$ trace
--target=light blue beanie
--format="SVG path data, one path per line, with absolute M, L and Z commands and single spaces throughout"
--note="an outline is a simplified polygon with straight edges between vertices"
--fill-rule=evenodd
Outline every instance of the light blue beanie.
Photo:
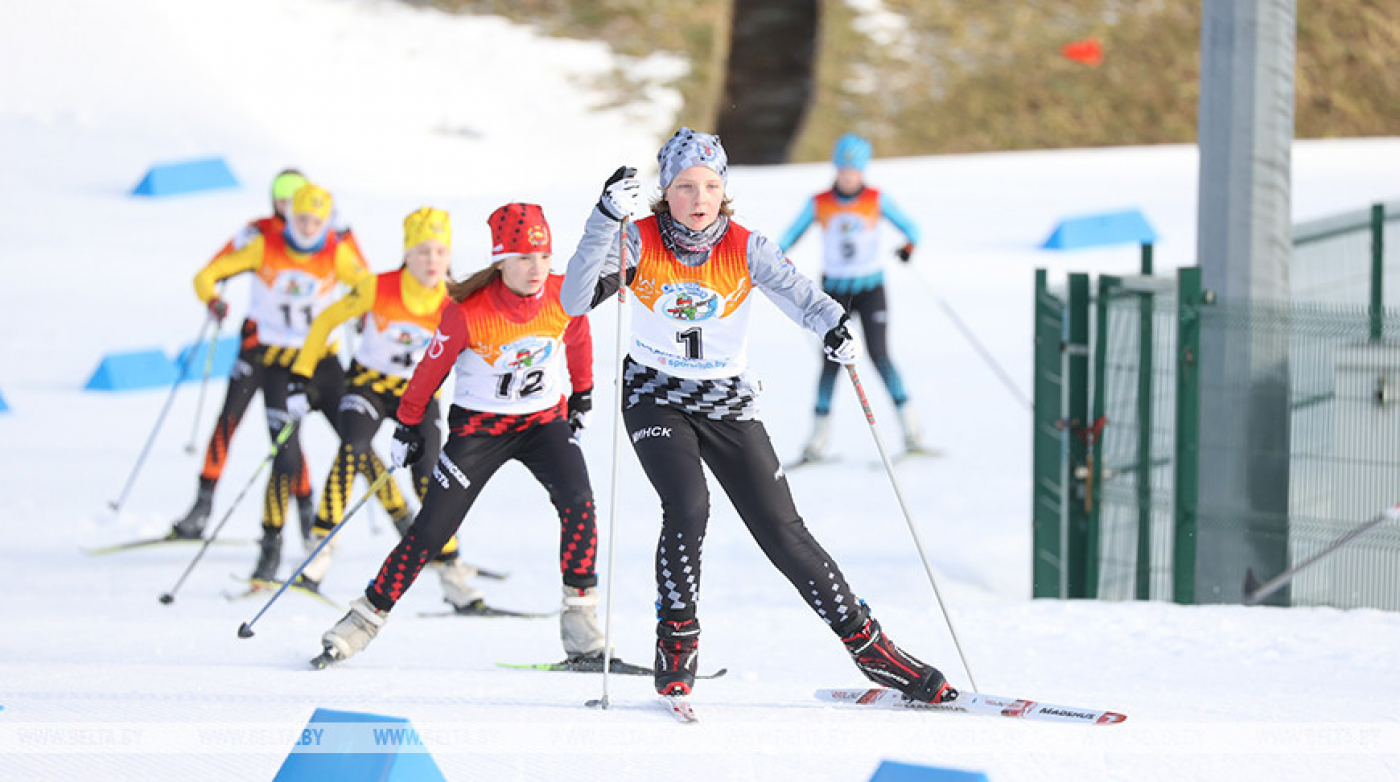
M 872 147 L 869 141 L 858 135 L 851 133 L 846 133 L 839 138 L 833 148 L 832 160 L 836 167 L 863 170 L 871 159 L 872 153 Z

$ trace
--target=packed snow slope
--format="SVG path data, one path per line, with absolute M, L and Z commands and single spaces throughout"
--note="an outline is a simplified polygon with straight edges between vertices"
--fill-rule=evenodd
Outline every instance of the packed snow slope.
M 1190 146 L 877 160 L 868 172 L 926 231 L 913 264 L 889 269 L 892 349 L 939 458 L 904 461 L 896 472 L 971 670 L 964 668 L 850 387 L 839 386 L 833 444 L 841 459 L 789 476 L 803 517 L 900 645 L 941 667 L 956 685 L 1053 703 L 1126 712 L 1126 724 L 1086 728 L 936 714 L 856 711 L 815 702 L 813 689 L 863 683 L 838 642 L 766 562 L 717 488 L 704 566 L 702 667 L 730 672 L 695 689 L 700 724 L 684 728 L 653 708 L 647 678 L 609 678 L 610 710 L 585 708 L 603 686 L 600 676 L 504 670 L 496 662 L 546 662 L 561 657 L 556 620 L 419 618 L 441 606 L 434 578 L 415 585 L 368 651 L 335 669 L 313 673 L 306 663 L 341 612 L 299 594 L 285 594 L 241 641 L 234 632 L 263 602 L 225 599 L 254 563 L 262 484 L 252 477 L 269 449 L 258 402 L 237 437 L 215 502 L 215 519 L 232 509 L 222 536 L 245 544 L 212 547 L 168 607 L 156 599 L 175 584 L 196 549 L 176 546 L 94 558 L 82 548 L 162 532 L 192 501 L 202 451 L 224 383 L 182 386 L 121 513 L 110 510 L 160 414 L 167 392 L 89 393 L 81 388 L 103 354 L 153 346 L 172 352 L 195 337 L 203 318 L 190 277 L 245 220 L 267 213 L 266 183 L 281 166 L 298 165 L 333 191 L 378 272 L 399 264 L 402 216 L 426 204 L 453 214 L 457 277 L 486 262 L 488 212 L 511 199 L 542 203 L 553 226 L 559 271 L 605 178 L 623 162 L 654 175 L 654 150 L 671 131 L 677 97 L 654 85 L 620 106 L 609 86 L 614 67 L 652 86 L 679 67 L 673 59 L 620 60 L 596 43 L 546 39 L 495 18 L 459 18 L 371 0 L 130 0 L 0 4 L 0 391 L 11 410 L 0 415 L 0 567 L 8 586 L 0 635 L 0 778 L 34 780 L 271 779 L 317 706 L 411 719 L 444 774 L 452 780 L 867 779 L 882 759 L 986 772 L 992 780 L 1371 779 L 1399 777 L 1400 618 L 1381 612 L 1029 600 L 1029 409 L 1033 269 L 1134 272 L 1133 247 L 1057 254 L 1036 249 L 1062 216 L 1139 206 L 1162 235 L 1156 260 L 1163 274 L 1194 259 L 1196 153 Z M 582 440 L 603 515 L 604 582 L 612 587 L 611 635 L 620 658 L 649 664 L 654 627 L 652 563 L 660 507 L 624 442 L 612 497 L 616 307 L 594 314 L 598 412 Z M 521 467 L 508 466 L 491 483 L 461 529 L 466 559 L 510 574 L 485 586 L 497 605 L 549 611 L 558 603 L 557 526 L 544 492 Z M 1299 143 L 1293 158 L 1295 216 L 1301 220 L 1398 196 L 1400 138 Z M 794 458 L 808 432 L 819 359 L 817 341 L 761 302 L 749 349 L 765 385 L 764 416 L 778 451 Z M 730 187 L 742 224 L 775 236 L 832 174 L 825 164 L 733 170 Z M 127 195 L 150 163 L 222 154 L 243 182 L 242 188 L 159 200 Z M 360 591 L 394 540 L 386 519 L 372 508 L 349 524 L 324 590 L 343 605 Z M 873 366 L 859 365 L 885 443 L 898 441 L 892 410 Z M 309 421 L 304 441 L 319 483 L 335 446 L 324 420 Z M 951 307 L 1019 388 L 1007 388 L 939 302 Z M 802 270 L 818 275 L 818 240 L 809 234 L 791 254 Z M 235 323 L 247 301 L 246 281 L 227 286 Z M 300 559 L 300 546 L 287 540 L 284 572 Z

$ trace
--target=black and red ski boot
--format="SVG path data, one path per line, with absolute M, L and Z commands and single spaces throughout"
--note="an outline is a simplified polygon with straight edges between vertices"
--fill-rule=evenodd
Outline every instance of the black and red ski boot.
M 688 696 L 693 687 L 698 661 L 698 643 L 700 631 L 698 620 L 692 619 L 680 621 L 662 620 L 658 622 L 654 680 L 657 692 L 662 695 L 675 696 Z
M 851 624 L 855 629 L 840 634 L 842 641 L 858 667 L 867 678 L 883 686 L 896 689 L 912 700 L 936 703 L 948 702 L 957 697 L 957 691 L 950 687 L 939 670 L 916 659 L 895 645 L 883 631 L 878 621 L 869 615 L 868 609 L 863 606 L 860 613 Z

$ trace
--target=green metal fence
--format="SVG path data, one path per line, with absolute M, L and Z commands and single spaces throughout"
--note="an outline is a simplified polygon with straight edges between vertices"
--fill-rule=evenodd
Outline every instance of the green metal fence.
M 1199 269 L 1180 269 L 1176 278 L 1100 276 L 1091 293 L 1088 275 L 1071 275 L 1065 289 L 1052 291 L 1043 272 L 1037 274 L 1034 479 L 1034 596 L 1220 602 L 1242 593 L 1246 562 L 1265 580 L 1314 554 L 1400 499 L 1400 305 L 1400 230 L 1400 207 L 1379 206 L 1367 212 L 1299 226 L 1293 303 L 1240 305 L 1215 304 L 1201 287 Z M 1243 464 L 1286 459 L 1276 510 L 1243 512 L 1201 486 L 1221 484 L 1221 476 L 1201 474 L 1201 450 L 1221 447 L 1218 432 L 1202 431 L 1202 363 L 1209 364 L 1207 403 L 1255 393 L 1249 371 L 1221 361 L 1220 351 L 1233 344 L 1249 344 L 1278 359 L 1276 451 L 1245 452 Z M 1271 599 L 1278 604 L 1400 608 L 1400 525 L 1383 524 L 1304 571 Z M 1204 421 L 1218 427 L 1220 412 L 1207 409 Z M 1144 248 L 1144 270 L 1150 272 L 1150 248 Z M 1321 268 L 1336 272 L 1330 283 Z

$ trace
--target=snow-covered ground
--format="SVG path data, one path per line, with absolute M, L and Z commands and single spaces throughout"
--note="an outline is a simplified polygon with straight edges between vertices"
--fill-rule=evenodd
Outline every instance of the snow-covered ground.
M 0 6 L 0 390 L 12 411 L 0 415 L 0 569 L 7 585 L 0 623 L 0 779 L 271 779 L 317 706 L 409 718 L 449 779 L 868 779 L 881 759 L 983 771 L 992 779 L 1328 779 L 1400 777 L 1400 616 L 1372 611 L 1029 601 L 1029 415 L 937 305 L 941 296 L 1028 393 L 1033 268 L 1133 272 L 1133 247 L 1059 254 L 1036 250 L 1060 216 L 1140 206 L 1161 234 L 1159 270 L 1193 260 L 1196 156 L 1190 146 L 878 160 L 869 175 L 925 228 L 915 265 L 890 270 L 893 349 L 934 443 L 947 457 L 901 464 L 898 473 L 977 683 L 984 692 L 1124 711 L 1127 723 L 1098 729 L 935 714 L 854 712 L 814 702 L 813 689 L 863 683 L 838 643 L 760 555 L 718 491 L 704 566 L 702 668 L 731 671 L 695 690 L 702 723 L 684 728 L 652 709 L 649 679 L 612 677 L 608 712 L 582 706 L 601 692 L 600 677 L 502 670 L 494 663 L 550 661 L 561 656 L 554 620 L 419 619 L 440 600 L 434 578 L 414 587 L 370 650 L 334 670 L 310 672 L 305 663 L 340 612 L 294 593 L 273 606 L 246 641 L 234 633 L 262 604 L 222 597 L 253 564 L 252 546 L 214 546 L 168 607 L 158 603 L 195 553 L 186 546 L 91 558 L 80 548 L 161 532 L 192 501 L 199 461 L 183 445 L 204 444 L 223 385 L 196 411 L 197 384 L 184 385 L 122 513 L 109 512 L 166 398 L 165 390 L 112 394 L 81 390 L 103 353 L 152 346 L 172 351 L 195 337 L 204 314 L 191 294 L 190 276 L 243 221 L 267 211 L 266 183 L 278 168 L 295 163 L 333 190 L 377 271 L 398 264 L 401 217 L 427 203 L 454 214 L 456 275 L 478 268 L 488 255 L 485 216 L 508 199 L 541 202 L 553 224 L 560 269 L 604 178 L 622 162 L 650 171 L 678 101 L 661 89 L 616 110 L 606 86 L 614 65 L 634 76 L 673 73 L 674 60 L 618 61 L 597 43 L 549 40 L 496 19 L 461 19 L 370 0 L 66 0 Z M 968 682 L 850 388 L 840 387 L 834 440 L 842 461 L 794 472 L 790 481 L 805 518 L 897 641 L 963 685 Z M 507 467 L 487 489 L 462 530 L 467 559 L 511 574 L 485 586 L 498 605 L 548 610 L 557 602 L 557 528 L 544 493 L 520 467 Z M 614 642 L 622 659 L 649 663 L 653 629 L 651 560 L 659 506 L 629 450 L 623 450 L 612 569 Z M 1299 143 L 1294 150 L 1294 216 L 1307 219 L 1400 195 L 1400 138 Z M 808 431 L 818 360 L 816 343 L 765 303 L 758 308 L 750 351 L 766 384 L 765 417 L 780 453 L 795 455 Z M 744 225 L 776 235 L 831 174 L 825 164 L 734 170 L 730 187 Z M 221 153 L 244 182 L 242 189 L 152 201 L 126 195 L 150 162 Z M 609 512 L 615 308 L 595 314 L 599 411 L 583 442 L 603 512 Z M 394 535 L 377 510 L 349 525 L 325 591 L 347 603 L 373 573 Z M 267 452 L 257 402 L 235 443 L 215 507 L 221 515 Z M 256 537 L 261 481 L 224 528 L 230 540 Z M 335 444 L 321 420 L 307 425 L 308 454 L 321 476 Z M 874 368 L 862 366 L 884 438 L 898 435 Z M 818 241 L 809 235 L 793 253 L 799 267 L 816 274 Z M 227 291 L 237 316 L 248 295 L 241 281 Z

